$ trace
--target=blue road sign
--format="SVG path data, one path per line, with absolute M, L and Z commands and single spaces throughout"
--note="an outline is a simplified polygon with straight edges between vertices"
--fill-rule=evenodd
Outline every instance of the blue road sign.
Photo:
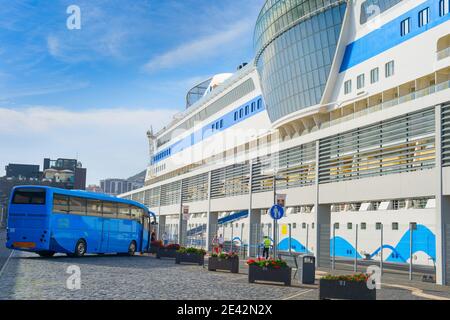
M 275 205 L 270 208 L 270 214 L 271 216 L 274 220 L 278 220 L 282 218 L 284 214 L 284 208 L 279 205 Z

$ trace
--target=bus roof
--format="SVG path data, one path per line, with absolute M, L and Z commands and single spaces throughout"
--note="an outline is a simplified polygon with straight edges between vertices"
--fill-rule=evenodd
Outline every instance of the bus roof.
M 155 213 L 151 212 L 146 206 L 138 202 L 131 200 L 124 199 L 105 194 L 99 193 L 90 192 L 82 190 L 71 190 L 52 187 L 47 186 L 33 185 L 22 185 L 20 186 L 15 186 L 12 191 L 13 193 L 17 189 L 24 188 L 31 189 L 35 188 L 36 189 L 43 189 L 60 194 L 71 196 L 86 198 L 95 199 L 103 201 L 110 201 L 138 206 L 146 211 L 150 212 L 151 215 L 156 216 Z

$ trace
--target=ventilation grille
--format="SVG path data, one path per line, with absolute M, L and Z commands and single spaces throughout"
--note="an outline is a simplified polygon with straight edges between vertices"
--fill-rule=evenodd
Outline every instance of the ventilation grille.
M 377 176 L 394 173 L 422 170 L 434 167 L 435 163 L 435 136 L 434 131 L 435 123 L 434 108 L 411 114 L 386 121 L 370 126 L 320 140 L 319 163 L 319 183 L 325 183 L 356 179 L 372 176 Z
M 250 171 L 248 162 L 243 164 L 237 164 L 233 165 L 223 168 L 212 171 L 211 182 L 211 199 L 220 198 L 245 194 L 249 194 L 249 185 Z
M 177 181 L 164 185 L 161 186 L 161 206 L 165 206 L 172 205 L 179 203 L 180 203 L 180 191 L 181 181 Z
M 147 190 L 145 192 L 145 200 L 144 204 L 148 207 L 155 207 L 159 206 L 160 196 L 161 187 L 157 187 L 149 190 Z
M 310 185 L 315 183 L 315 144 L 314 142 L 281 151 L 272 155 L 263 157 L 257 158 L 253 165 L 252 180 L 252 192 L 261 192 L 273 190 L 273 177 L 275 173 L 278 177 L 277 182 L 277 189 L 285 189 Z
M 208 199 L 208 173 L 203 174 L 188 178 L 183 180 L 183 188 L 182 195 L 183 203 L 188 202 L 202 201 Z
M 442 166 L 446 167 L 450 165 L 450 103 L 449 105 L 443 106 L 442 109 L 441 121 L 442 123 Z

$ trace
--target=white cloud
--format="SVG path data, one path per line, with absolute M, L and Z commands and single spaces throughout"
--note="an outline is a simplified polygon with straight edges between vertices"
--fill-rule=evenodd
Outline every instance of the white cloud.
M 152 58 L 144 65 L 144 70 L 150 72 L 161 69 L 172 68 L 180 65 L 184 65 L 193 61 L 200 61 L 203 59 L 208 57 L 221 55 L 225 50 L 229 50 L 236 46 L 240 46 L 240 42 L 244 39 L 244 41 L 248 41 L 248 37 L 245 36 L 251 31 L 254 25 L 254 21 L 248 19 L 246 20 L 242 20 L 221 31 L 218 31 L 212 28 L 215 32 L 207 36 L 183 44 L 173 49 Z
M 157 110 L 135 109 L 107 109 L 84 111 L 71 111 L 62 109 L 43 107 L 31 107 L 23 109 L 0 108 L 0 167 L 4 168 L 8 163 L 30 163 L 41 164 L 44 157 L 56 158 L 61 157 L 78 158 L 88 170 L 88 183 L 98 183 L 99 179 L 110 177 L 128 177 L 144 169 L 148 161 L 148 142 L 145 133 L 152 124 L 155 129 L 168 122 L 175 111 L 163 109 Z
M 57 56 L 60 54 L 59 50 L 60 48 L 59 39 L 52 35 L 47 37 L 47 46 L 49 53 L 53 56 Z

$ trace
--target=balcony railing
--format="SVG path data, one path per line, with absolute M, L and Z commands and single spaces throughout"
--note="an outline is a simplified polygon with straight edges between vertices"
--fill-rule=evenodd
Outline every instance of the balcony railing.
M 438 52 L 437 53 L 437 60 L 441 60 L 450 56 L 450 47 L 447 48 L 442 50 Z
M 376 105 L 369 107 L 346 116 L 331 120 L 327 123 L 323 123 L 322 128 L 331 126 L 357 118 L 363 116 L 367 115 L 374 112 L 390 108 L 399 104 L 417 99 L 434 93 L 440 91 L 450 88 L 450 80 L 449 80 L 411 93 L 397 98 L 392 99 Z

